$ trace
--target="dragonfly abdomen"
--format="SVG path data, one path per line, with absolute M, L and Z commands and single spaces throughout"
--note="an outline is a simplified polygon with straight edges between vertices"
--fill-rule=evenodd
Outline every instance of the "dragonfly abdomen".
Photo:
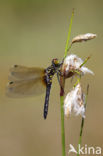
M 44 107 L 44 119 L 46 119 L 48 112 L 49 100 L 50 93 L 51 85 L 52 84 L 48 85 L 47 85 L 46 89 L 46 93 Z

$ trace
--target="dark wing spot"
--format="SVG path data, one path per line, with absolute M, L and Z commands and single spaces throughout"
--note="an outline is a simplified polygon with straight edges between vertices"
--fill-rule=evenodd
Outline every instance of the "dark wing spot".
M 15 68 L 19 67 L 17 66 L 19 65 L 14 65 Z
M 12 81 L 10 82 L 9 83 L 9 84 L 13 84 L 15 82 Z

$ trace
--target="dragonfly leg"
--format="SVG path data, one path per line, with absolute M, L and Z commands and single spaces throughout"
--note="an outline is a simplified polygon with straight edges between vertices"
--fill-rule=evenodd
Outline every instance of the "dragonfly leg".
M 63 89 L 62 85 L 61 87 L 60 79 L 60 75 L 57 71 L 57 78 L 61 89 L 62 88 Z
M 60 76 L 58 72 L 57 73 L 57 78 L 60 86 L 61 86 L 60 83 Z

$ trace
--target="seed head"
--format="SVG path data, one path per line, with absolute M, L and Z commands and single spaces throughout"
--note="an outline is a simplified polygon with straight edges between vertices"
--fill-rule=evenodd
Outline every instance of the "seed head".
M 83 65 L 83 60 L 77 56 L 73 54 L 72 54 L 68 56 L 67 56 L 64 61 L 62 68 L 62 75 L 66 78 L 68 78 L 74 75 L 74 74 L 81 73 L 83 75 L 87 73 L 92 74 L 94 73 L 86 67 L 84 67 L 84 64 L 81 68 L 82 63 Z
M 82 34 L 77 36 L 73 38 L 72 43 L 72 44 L 76 42 L 88 41 L 89 40 L 93 39 L 98 35 L 90 33 L 85 33 L 87 34 Z
M 68 93 L 64 101 L 64 113 L 67 118 L 71 113 L 74 113 L 77 117 L 77 115 L 81 115 L 84 119 L 85 117 L 85 106 L 84 108 L 85 100 L 85 95 L 82 91 L 82 89 L 80 83 L 73 89 L 73 90 Z

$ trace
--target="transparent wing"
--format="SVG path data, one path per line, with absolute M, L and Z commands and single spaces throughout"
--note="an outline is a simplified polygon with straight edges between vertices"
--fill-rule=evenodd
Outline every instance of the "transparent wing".
M 25 80 L 37 78 L 42 77 L 44 73 L 44 68 L 32 67 L 27 67 L 19 65 L 14 65 L 10 70 L 9 79 L 10 81 L 19 80 Z
M 36 79 L 24 80 L 16 81 L 12 81 L 8 83 L 6 92 L 7 96 L 12 97 L 22 97 L 31 96 L 35 95 L 34 96 L 42 93 L 46 91 L 46 86 L 43 80 L 41 79 L 43 78 L 34 78 Z

